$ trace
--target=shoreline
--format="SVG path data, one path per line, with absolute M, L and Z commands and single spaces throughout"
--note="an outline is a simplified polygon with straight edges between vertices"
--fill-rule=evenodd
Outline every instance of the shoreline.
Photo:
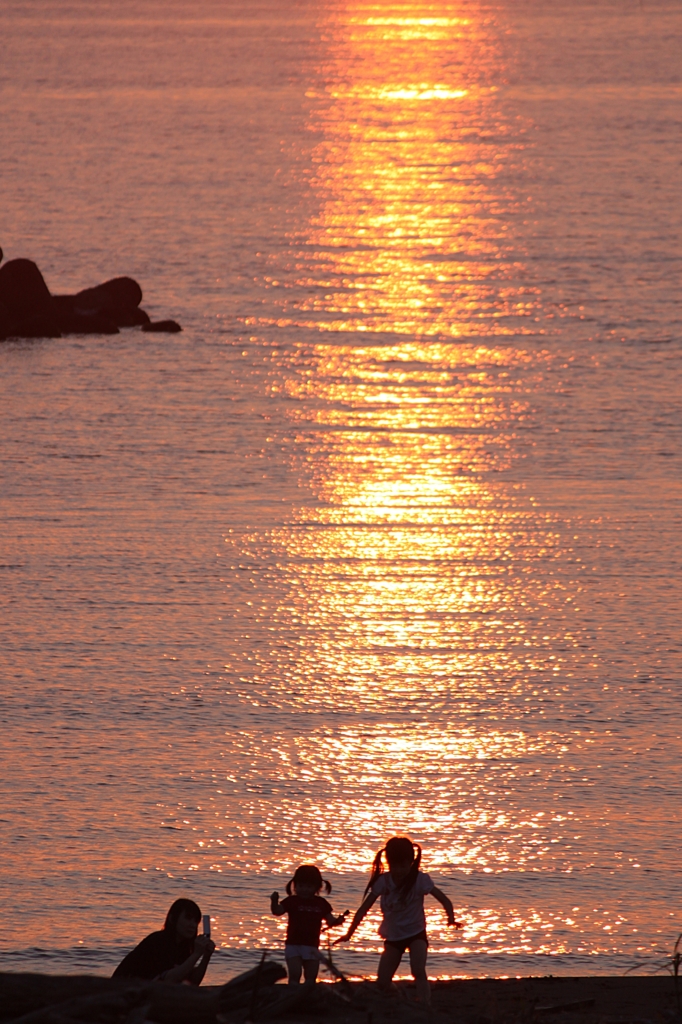
M 259 1001 L 267 994 L 268 1004 L 260 1006 L 251 1019 L 316 1024 L 329 1020 L 338 1024 L 406 1024 L 426 1020 L 439 1024 L 524 1024 L 556 1021 L 595 1024 L 682 1024 L 672 975 L 650 976 L 485 978 L 431 981 L 432 1006 L 430 1011 L 414 1001 L 414 983 L 401 981 L 390 996 L 381 996 L 373 982 L 363 981 L 341 984 L 318 984 L 312 992 L 300 986 L 292 991 L 286 984 L 260 984 Z M 63 975 L 0 973 L 0 1022 L 25 1019 L 25 1024 L 75 1024 L 79 1022 L 117 1024 L 135 1019 L 136 1024 L 239 1024 L 250 1018 L 255 971 L 251 971 L 240 984 L 212 985 L 197 989 L 84 975 Z

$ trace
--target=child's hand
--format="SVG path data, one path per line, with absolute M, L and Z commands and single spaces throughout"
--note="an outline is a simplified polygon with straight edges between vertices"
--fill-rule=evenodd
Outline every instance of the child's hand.
M 456 928 L 460 928 L 464 927 L 463 923 L 456 921 L 454 915 L 449 915 L 447 922 L 449 926 Z
M 272 903 L 277 904 L 279 901 L 279 895 L 278 891 L 274 891 L 271 895 L 270 898 Z
M 335 945 L 349 940 L 352 934 L 350 930 L 335 940 L 331 945 Z

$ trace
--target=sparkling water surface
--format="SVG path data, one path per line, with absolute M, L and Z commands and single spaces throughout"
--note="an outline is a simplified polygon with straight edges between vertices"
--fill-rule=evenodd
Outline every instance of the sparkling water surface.
M 269 948 L 281 957 L 284 924 L 269 915 L 269 897 L 301 862 L 316 861 L 332 883 L 336 911 L 357 906 L 374 852 L 393 834 L 408 832 L 424 846 L 424 866 L 452 898 L 465 929 L 451 932 L 437 903 L 428 904 L 432 976 L 619 973 L 639 963 L 653 970 L 682 929 L 679 867 L 681 456 L 680 150 L 682 9 L 678 2 L 370 0 L 86 4 L 27 0 L 4 4 L 0 52 L 0 241 L 7 257 L 35 258 L 53 292 L 69 292 L 126 272 L 141 281 L 150 314 L 180 320 L 184 333 L 3 342 L 0 346 L 2 753 L 2 969 L 109 973 L 132 944 L 161 924 L 171 899 L 188 894 L 210 913 L 219 950 L 206 979 L 217 984 Z M 352 975 L 373 974 L 380 944 L 373 914 L 335 960 Z

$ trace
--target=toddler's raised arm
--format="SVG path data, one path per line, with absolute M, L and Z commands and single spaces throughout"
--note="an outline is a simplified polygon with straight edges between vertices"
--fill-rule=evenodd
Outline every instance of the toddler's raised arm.
M 276 916 L 281 916 L 285 914 L 286 910 L 282 908 L 281 904 L 279 902 L 279 894 L 276 890 L 270 895 L 271 905 L 271 912 Z

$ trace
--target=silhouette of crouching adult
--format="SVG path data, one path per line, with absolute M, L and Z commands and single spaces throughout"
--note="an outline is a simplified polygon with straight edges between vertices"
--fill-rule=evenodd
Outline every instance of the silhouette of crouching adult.
M 197 904 L 189 899 L 178 899 L 170 906 L 163 929 L 152 933 L 140 942 L 123 960 L 112 976 L 116 978 L 134 978 L 195 985 L 200 985 L 215 947 L 211 939 L 203 935 L 197 935 L 201 912 Z

